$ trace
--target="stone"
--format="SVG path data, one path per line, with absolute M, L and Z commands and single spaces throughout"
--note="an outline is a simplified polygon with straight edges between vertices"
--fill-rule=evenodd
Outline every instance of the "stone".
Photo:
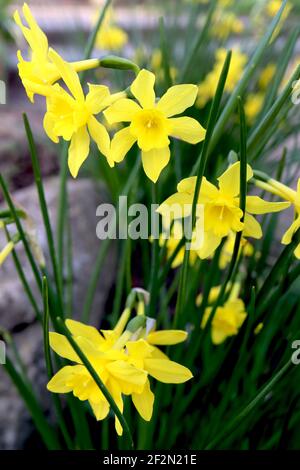
M 49 401 L 49 394 L 45 389 L 46 379 L 43 356 L 42 332 L 16 272 L 11 255 L 0 269 L 0 327 L 11 331 L 20 348 L 22 356 L 30 367 L 30 373 L 42 403 L 46 406 Z M 74 259 L 74 277 L 73 281 L 74 303 L 74 318 L 80 318 L 88 283 L 101 242 L 96 236 L 96 209 L 99 204 L 109 200 L 102 186 L 98 186 L 88 179 L 79 179 L 68 181 L 68 190 L 70 205 L 69 209 L 70 213 Z M 26 408 L 6 374 L 2 366 L 0 366 L 0 449 L 18 449 L 24 446 L 25 435 L 29 435 L 33 428 Z M 91 323 L 99 328 L 108 294 L 113 283 L 116 259 L 114 245 L 111 243 L 100 277 L 91 313 Z M 46 258 L 47 264 L 50 268 L 45 230 L 44 229 L 35 185 L 12 193 L 13 200 L 27 211 L 35 224 L 38 241 Z M 44 186 L 48 208 L 54 235 L 56 232 L 56 217 L 59 182 L 57 177 L 45 178 Z M 16 248 L 27 278 L 35 293 L 39 305 L 41 305 L 41 297 L 35 285 L 35 281 L 21 243 Z M 6 239 L 2 229 L 0 235 L 0 248 L 5 245 Z M 11 228 L 11 234 L 16 230 Z

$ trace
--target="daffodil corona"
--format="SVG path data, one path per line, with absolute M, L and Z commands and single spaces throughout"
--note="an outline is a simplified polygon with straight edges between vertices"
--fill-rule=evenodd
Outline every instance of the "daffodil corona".
M 130 87 L 131 92 L 138 102 L 128 99 L 120 99 L 103 113 L 110 124 L 129 121 L 130 125 L 117 132 L 112 139 L 109 160 L 112 167 L 115 162 L 121 162 L 136 141 L 141 150 L 143 167 L 146 174 L 153 182 L 157 181 L 161 172 L 170 160 L 170 136 L 195 144 L 203 140 L 205 136 L 205 130 L 195 119 L 188 117 L 173 118 L 173 116 L 183 113 L 186 109 L 194 104 L 197 94 L 197 85 L 178 85 L 171 87 L 157 102 L 154 90 L 155 76 L 152 72 L 142 69 Z

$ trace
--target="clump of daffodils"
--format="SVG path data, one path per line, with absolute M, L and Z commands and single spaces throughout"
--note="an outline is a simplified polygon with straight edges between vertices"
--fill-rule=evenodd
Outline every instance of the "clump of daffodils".
M 121 412 L 123 413 L 123 396 L 130 396 L 135 407 L 142 418 L 147 421 L 151 420 L 153 409 L 154 395 L 151 390 L 150 379 L 155 379 L 161 382 L 177 384 L 186 382 L 192 378 L 192 373 L 185 367 L 170 360 L 157 346 L 174 345 L 187 340 L 187 332 L 180 330 L 155 331 L 155 321 L 140 314 L 128 321 L 131 313 L 130 308 L 126 308 L 113 330 L 103 330 L 99 331 L 95 328 L 73 320 L 66 320 L 66 325 L 77 344 L 85 355 L 104 384 Z M 88 401 L 97 420 L 104 420 L 109 413 L 110 405 L 90 374 L 73 349 L 65 336 L 51 331 L 50 336 L 50 347 L 60 356 L 74 363 L 63 367 L 57 372 L 47 385 L 48 390 L 54 393 L 71 393 L 81 401 Z M 116 432 L 121 436 L 124 430 L 116 417 Z

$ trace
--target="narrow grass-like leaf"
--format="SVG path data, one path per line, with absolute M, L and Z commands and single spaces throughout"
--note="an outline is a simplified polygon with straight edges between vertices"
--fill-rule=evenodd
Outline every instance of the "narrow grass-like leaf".
M 48 287 L 47 278 L 43 277 L 42 283 L 43 289 L 43 305 L 44 309 L 43 326 L 43 334 L 44 350 L 46 366 L 47 373 L 49 380 L 54 376 L 50 350 L 49 335 L 49 312 L 48 291 Z M 72 439 L 71 438 L 66 424 L 63 416 L 63 412 L 59 398 L 56 394 L 51 394 L 55 409 L 58 421 L 59 426 L 68 449 L 73 449 Z

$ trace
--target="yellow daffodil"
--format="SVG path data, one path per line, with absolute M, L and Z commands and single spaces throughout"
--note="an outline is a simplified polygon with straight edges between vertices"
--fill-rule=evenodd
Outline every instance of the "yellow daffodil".
M 245 112 L 247 119 L 248 124 L 253 124 L 256 118 L 260 112 L 262 108 L 264 101 L 265 96 L 264 93 L 258 92 L 260 93 L 250 93 L 247 97 L 244 108 L 245 108 Z
M 263 189 L 268 191 L 274 194 L 279 196 L 293 204 L 294 208 L 295 216 L 294 220 L 289 228 L 285 233 L 282 238 L 281 242 L 285 245 L 287 245 L 291 243 L 293 236 L 300 228 L 300 177 L 297 184 L 297 190 L 293 190 L 286 185 L 273 179 L 269 179 L 268 182 L 256 181 L 256 184 Z M 300 259 L 300 242 L 296 248 L 294 252 L 297 259 Z
M 240 163 L 236 162 L 225 171 L 218 179 L 218 188 L 203 177 L 198 203 L 204 207 L 204 226 L 198 228 L 204 231 L 203 242 L 201 248 L 197 251 L 199 256 L 203 259 L 211 256 L 221 242 L 223 237 L 227 237 L 230 232 L 236 232 L 243 231 L 243 236 L 247 237 L 262 238 L 262 230 L 260 224 L 251 214 L 263 214 L 271 212 L 278 212 L 290 206 L 289 202 L 268 202 L 257 196 L 246 196 L 246 211 L 244 215 L 244 223 L 241 220 L 243 213 L 239 206 L 240 180 Z M 196 177 L 191 177 L 183 180 L 177 185 L 177 192 L 160 205 L 158 211 L 164 218 L 169 217 L 173 212 L 175 218 L 182 217 L 191 213 L 196 181 Z M 254 176 L 251 167 L 247 164 L 247 182 Z
M 98 33 L 97 34 L 95 43 L 98 48 L 104 49 L 108 51 L 119 51 L 127 44 L 128 40 L 128 36 L 126 32 L 115 23 L 114 16 L 114 10 L 110 7 L 106 12 L 104 20 Z M 96 15 L 98 17 L 98 11 Z
M 139 103 L 129 99 L 120 99 L 103 113 L 110 124 L 117 122 L 129 122 L 130 125 L 117 132 L 112 139 L 109 160 L 112 167 L 115 162 L 121 162 L 136 141 L 142 152 L 142 161 L 145 174 L 155 183 L 163 169 L 168 163 L 170 158 L 169 140 L 170 136 L 195 144 L 204 139 L 205 130 L 195 119 L 188 117 L 181 117 L 173 118 L 173 116 L 183 113 L 186 109 L 194 104 L 197 94 L 197 85 L 178 85 L 171 87 L 157 103 L 154 90 L 155 74 L 143 69 L 131 85 L 130 90 Z
M 128 35 L 124 30 L 119 27 L 115 26 L 111 26 L 109 27 L 100 29 L 100 30 L 97 36 L 96 45 L 100 48 L 109 51 L 118 51 L 122 49 L 126 45 L 128 41 Z
M 140 415 L 147 421 L 151 420 L 154 400 L 154 395 L 150 388 L 149 375 L 164 383 L 182 383 L 190 379 L 192 375 L 188 369 L 172 361 L 158 349 L 156 345 L 168 345 L 177 344 L 187 339 L 187 333 L 181 330 L 159 331 L 154 330 L 155 321 L 150 321 L 150 330 L 147 326 L 146 317 L 138 316 L 129 322 L 125 331 L 125 327 L 130 315 L 130 309 L 126 308 L 114 330 L 104 330 L 100 332 L 95 328 L 73 320 L 66 320 L 66 325 L 76 342 L 88 359 L 110 393 L 119 409 L 123 413 L 123 395 L 130 395 L 135 406 Z M 76 364 L 66 366 L 57 372 L 47 385 L 48 390 L 54 393 L 66 393 L 71 392 L 82 401 L 88 401 L 97 420 L 102 420 L 109 414 L 109 404 L 89 373 L 73 349 L 65 336 L 57 333 L 50 333 L 50 346 L 60 356 Z M 116 431 L 120 436 L 123 431 L 121 424 L 116 417 Z
M 46 96 L 47 104 L 47 111 L 44 118 L 44 128 L 48 136 L 53 142 L 58 143 L 60 137 L 67 141 L 71 141 L 69 149 L 68 162 L 70 171 L 73 177 L 76 177 L 81 166 L 88 156 L 90 145 L 90 137 L 96 142 L 99 150 L 104 156 L 108 155 L 110 143 L 109 135 L 106 128 L 94 117 L 110 104 L 112 99 L 108 87 L 101 85 L 93 85 L 89 84 L 89 93 L 85 96 L 78 75 L 69 64 L 62 59 L 54 50 L 50 49 L 49 56 L 59 71 L 60 75 L 71 93 L 68 92 L 58 84 L 51 86 L 35 86 L 35 90 Z
M 212 340 L 213 344 L 218 345 L 224 342 L 228 337 L 233 336 L 238 334 L 240 328 L 245 320 L 247 315 L 243 301 L 240 299 L 233 300 L 229 300 L 222 306 L 217 308 L 214 317 L 212 321 L 212 332 L 211 330 Z M 206 309 L 201 325 L 201 328 L 204 328 L 209 318 L 212 311 L 212 306 Z
M 210 305 L 214 303 L 217 299 L 219 295 L 222 286 L 218 285 L 211 288 L 209 292 L 208 298 L 207 300 Z M 203 294 L 201 293 L 197 296 L 196 301 L 196 306 L 200 306 L 203 300 Z M 225 294 L 226 294 L 230 291 L 232 287 L 232 283 L 230 282 L 226 285 L 226 290 Z M 233 287 L 234 289 L 239 288 L 237 289 L 241 288 L 239 283 L 235 283 Z
M 240 286 L 237 282 L 233 287 L 228 299 L 223 306 L 217 307 L 211 325 L 212 344 L 218 345 L 224 342 L 228 337 L 237 335 L 240 328 L 246 319 L 247 315 L 243 301 L 238 297 Z M 201 328 L 204 329 L 212 312 L 213 307 L 208 307 L 206 309 L 201 322 Z M 219 285 L 216 289 L 221 289 Z M 218 290 L 217 295 L 220 291 Z
M 226 49 L 222 48 L 216 51 L 215 59 L 216 61 L 213 69 L 199 85 L 198 88 L 198 95 L 196 105 L 201 108 L 210 100 L 214 97 L 218 81 L 227 53 Z M 239 49 L 233 49 L 231 61 L 229 70 L 225 85 L 225 91 L 231 94 L 241 77 L 246 63 L 248 59 L 246 54 L 241 53 Z
M 60 74 L 55 65 L 49 58 L 49 50 L 48 39 L 37 23 L 28 5 L 25 3 L 23 6 L 23 13 L 28 25 L 27 27 L 22 22 L 20 15 L 17 10 L 14 14 L 14 20 L 21 30 L 26 41 L 28 43 L 30 60 L 24 60 L 21 51 L 18 51 L 17 56 L 19 61 L 18 66 L 19 74 L 29 99 L 33 102 L 36 85 L 51 85 L 61 78 Z M 79 72 L 80 71 L 91 69 L 99 66 L 99 60 L 94 59 L 84 61 L 74 62 L 70 64 L 73 69 Z

